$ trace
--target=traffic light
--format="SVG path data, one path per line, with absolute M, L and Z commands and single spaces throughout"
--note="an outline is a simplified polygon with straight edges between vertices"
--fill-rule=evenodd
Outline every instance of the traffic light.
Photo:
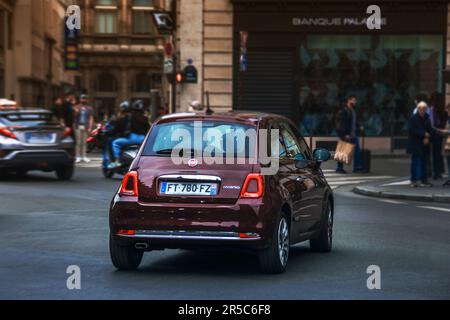
M 64 62 L 65 70 L 79 70 L 80 66 L 79 55 L 79 31 L 76 29 L 71 30 L 68 28 L 66 23 L 64 23 L 65 32 L 64 55 Z M 67 21 L 67 17 L 66 19 L 65 21 Z
M 184 81 L 184 74 L 181 72 L 177 72 L 175 76 L 176 83 L 178 84 L 182 84 Z

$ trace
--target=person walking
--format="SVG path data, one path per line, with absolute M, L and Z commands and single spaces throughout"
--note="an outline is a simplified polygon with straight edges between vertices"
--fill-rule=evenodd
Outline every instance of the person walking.
M 355 145 L 354 158 L 354 173 L 362 172 L 361 150 L 359 141 L 358 134 L 359 129 L 364 129 L 358 127 L 357 121 L 357 117 L 355 109 L 357 102 L 356 96 L 350 95 L 347 99 L 346 105 L 341 109 L 337 115 L 336 120 L 337 120 L 336 131 L 340 139 L 347 142 L 351 143 Z M 344 169 L 344 164 L 341 162 L 337 162 L 336 172 L 344 174 L 347 173 Z
M 448 178 L 446 182 L 445 181 L 444 186 L 450 186 L 450 104 L 447 104 L 446 108 L 447 114 L 447 119 L 445 129 L 439 129 L 440 133 L 444 136 L 442 150 L 443 152 L 443 156 L 446 157 L 448 170 Z
M 408 140 L 407 153 L 411 155 L 411 187 L 432 187 L 432 185 L 428 182 L 427 167 L 427 149 L 430 143 L 430 138 L 433 130 L 428 112 L 428 105 L 423 101 L 418 103 L 417 112 L 410 118 L 408 126 L 409 136 Z
M 87 144 L 86 140 L 88 136 L 89 132 L 91 132 L 93 128 L 94 123 L 93 108 L 87 104 L 88 102 L 88 96 L 84 94 L 80 96 L 79 103 L 75 108 L 74 119 L 74 126 L 76 134 L 76 155 L 77 153 L 76 163 L 84 162 L 89 163 L 90 161 L 87 157 Z

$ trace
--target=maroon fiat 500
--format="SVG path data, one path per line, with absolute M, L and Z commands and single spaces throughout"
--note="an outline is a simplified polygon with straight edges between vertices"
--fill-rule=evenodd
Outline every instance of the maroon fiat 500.
M 141 149 L 112 201 L 110 209 L 110 251 L 112 262 L 118 270 L 134 270 L 140 265 L 144 252 L 168 249 L 226 248 L 247 249 L 257 253 L 262 271 L 269 273 L 282 273 L 287 266 L 290 246 L 309 239 L 312 251 L 329 252 L 332 248 L 334 211 L 332 190 L 327 183 L 321 169 L 321 163 L 330 159 L 330 153 L 325 149 L 310 150 L 292 122 L 281 116 L 269 114 L 233 112 L 229 113 L 206 115 L 202 113 L 177 114 L 163 117 L 154 123 Z

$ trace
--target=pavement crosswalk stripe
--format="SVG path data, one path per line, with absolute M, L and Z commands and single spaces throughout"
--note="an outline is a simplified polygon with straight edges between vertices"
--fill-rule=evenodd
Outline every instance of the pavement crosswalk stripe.
M 438 211 L 446 212 L 450 212 L 450 208 L 432 207 L 434 206 L 419 206 L 419 208 L 428 209 Z
M 390 176 L 370 176 L 366 177 L 362 176 L 358 176 L 340 177 L 330 177 L 326 175 L 327 180 L 332 181 L 330 180 L 337 181 L 342 181 L 361 180 L 377 180 L 390 179 L 394 177 Z

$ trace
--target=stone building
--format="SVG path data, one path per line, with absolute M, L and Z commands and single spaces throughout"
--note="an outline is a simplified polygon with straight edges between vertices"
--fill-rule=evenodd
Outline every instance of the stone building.
M 150 89 L 161 89 L 166 78 L 162 76 L 163 60 L 163 39 L 155 29 L 151 12 L 156 9 L 163 9 L 166 1 L 160 0 L 78 0 L 74 3 L 80 6 L 82 15 L 82 29 L 80 35 L 80 76 L 79 89 L 89 95 L 98 115 L 113 112 L 121 101 L 143 99 L 148 106 L 150 103 Z
M 366 147 L 376 151 L 404 149 L 407 132 L 406 122 L 411 114 L 416 95 L 421 94 L 438 97 L 435 103 L 442 104 L 450 99 L 450 89 L 444 69 L 450 70 L 450 9 L 448 0 L 423 1 L 397 0 L 379 0 L 375 2 L 381 9 L 382 23 L 380 30 L 371 30 L 366 25 L 368 2 L 352 0 L 297 0 L 287 1 L 265 0 L 177 0 L 177 46 L 181 70 L 190 58 L 199 72 L 199 83 L 178 85 L 178 111 L 185 111 L 192 100 L 205 101 L 205 92 L 209 90 L 211 104 L 215 110 L 252 110 L 279 113 L 291 118 L 304 136 L 314 136 L 314 146 L 321 145 L 332 149 L 336 141 L 334 116 L 349 93 L 357 96 L 360 121 L 367 129 Z M 247 72 L 240 71 L 241 52 L 240 31 L 248 32 L 246 63 Z
M 0 96 L 17 100 L 19 105 L 33 107 L 50 107 L 55 96 L 59 94 L 64 86 L 70 86 L 74 84 L 74 76 L 64 72 L 62 58 L 63 34 L 62 23 L 66 10 L 66 1 L 34 0 L 0 0 Z

